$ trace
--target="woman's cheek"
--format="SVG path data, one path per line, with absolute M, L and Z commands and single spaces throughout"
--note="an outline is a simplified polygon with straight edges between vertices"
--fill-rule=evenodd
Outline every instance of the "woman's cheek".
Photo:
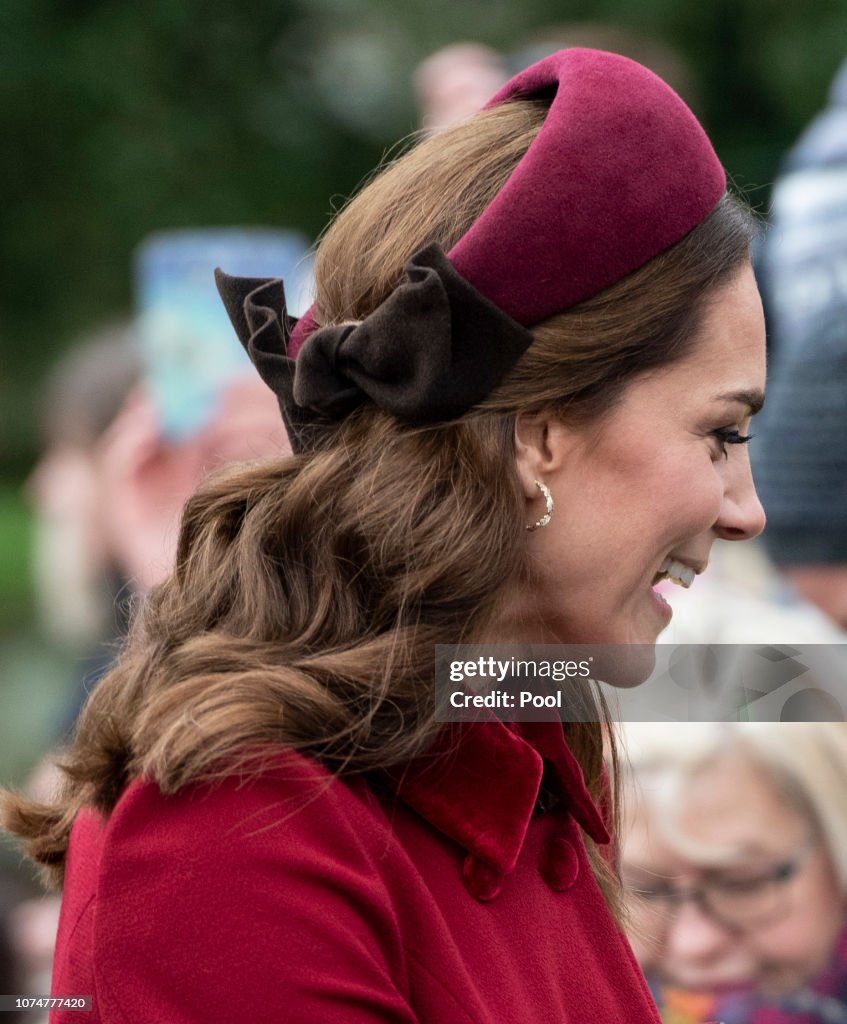
M 821 929 L 801 914 L 769 929 L 760 930 L 754 939 L 757 956 L 760 963 L 760 976 L 763 989 L 779 994 L 802 986 L 826 967 L 832 952 L 829 936 L 823 937 Z
M 713 478 L 703 477 L 681 477 L 672 486 L 675 496 L 675 502 L 664 511 L 668 522 L 675 525 L 675 533 L 684 537 L 697 535 L 711 528 L 719 520 L 724 492 L 721 483 Z
M 673 459 L 666 462 L 658 474 L 653 477 L 657 492 L 665 495 L 663 514 L 669 523 L 678 523 L 683 534 L 695 534 L 711 527 L 719 518 L 727 483 L 723 458 L 716 461 L 709 446 L 698 437 L 698 446 L 693 451 L 690 445 L 678 451 Z
M 697 482 L 700 486 L 696 490 L 692 487 L 692 495 L 696 495 L 696 515 L 703 529 L 711 528 L 719 519 L 726 491 L 726 482 L 722 473 L 711 464 L 709 473 L 704 473 Z

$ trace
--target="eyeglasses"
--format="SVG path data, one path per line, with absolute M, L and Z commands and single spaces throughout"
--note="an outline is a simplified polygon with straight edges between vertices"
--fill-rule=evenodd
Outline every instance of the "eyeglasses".
M 735 877 L 717 877 L 691 889 L 683 890 L 665 884 L 649 888 L 625 886 L 633 901 L 633 912 L 656 917 L 656 924 L 667 923 L 685 902 L 694 902 L 703 913 L 720 924 L 735 930 L 745 930 L 750 927 L 766 924 L 783 916 L 789 908 L 788 882 L 795 877 L 805 860 L 817 844 L 817 836 L 811 836 L 802 843 L 790 857 L 766 870 Z

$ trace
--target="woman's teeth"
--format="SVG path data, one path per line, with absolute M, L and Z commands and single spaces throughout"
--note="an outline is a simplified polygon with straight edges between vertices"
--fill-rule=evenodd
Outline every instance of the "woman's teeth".
M 694 580 L 696 574 L 694 569 L 675 560 L 667 557 L 660 566 L 657 576 L 654 580 L 654 584 L 664 578 L 668 578 L 673 582 L 685 588 L 689 588 Z

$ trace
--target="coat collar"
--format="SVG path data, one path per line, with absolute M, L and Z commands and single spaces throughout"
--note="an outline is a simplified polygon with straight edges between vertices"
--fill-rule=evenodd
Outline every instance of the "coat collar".
M 598 843 L 610 842 L 601 814 L 587 790 L 582 770 L 566 743 L 561 721 L 511 723 L 508 727 L 493 716 L 490 720 L 458 723 L 445 726 L 431 750 L 399 772 L 392 773 L 398 795 L 431 824 L 484 863 L 507 875 L 516 865 L 536 803 L 546 762 L 567 809 L 588 835 Z

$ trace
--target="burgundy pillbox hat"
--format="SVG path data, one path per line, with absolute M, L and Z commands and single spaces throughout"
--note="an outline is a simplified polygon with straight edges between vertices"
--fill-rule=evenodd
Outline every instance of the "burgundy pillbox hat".
M 518 74 L 493 97 L 486 109 L 515 98 L 553 99 L 541 130 L 495 199 L 447 255 L 459 273 L 492 302 L 524 326 L 531 326 L 603 290 L 683 238 L 713 210 L 726 189 L 725 173 L 705 132 L 681 98 L 650 70 L 620 55 L 576 47 L 557 52 Z
M 555 53 L 517 75 L 494 96 L 485 109 L 519 98 L 549 101 L 549 111 L 534 141 L 492 202 L 447 255 L 433 243 L 413 255 L 406 267 L 407 279 L 361 324 L 318 326 L 310 309 L 298 323 L 287 317 L 281 288 L 267 289 L 267 283 L 218 275 L 218 286 L 240 338 L 266 382 L 276 391 L 295 450 L 310 446 L 321 432 L 367 400 L 411 423 L 439 422 L 462 415 L 498 385 L 532 341 L 532 326 L 595 295 L 675 244 L 712 212 L 726 189 L 725 173 L 702 127 L 682 100 L 650 70 L 620 55 L 575 47 Z

